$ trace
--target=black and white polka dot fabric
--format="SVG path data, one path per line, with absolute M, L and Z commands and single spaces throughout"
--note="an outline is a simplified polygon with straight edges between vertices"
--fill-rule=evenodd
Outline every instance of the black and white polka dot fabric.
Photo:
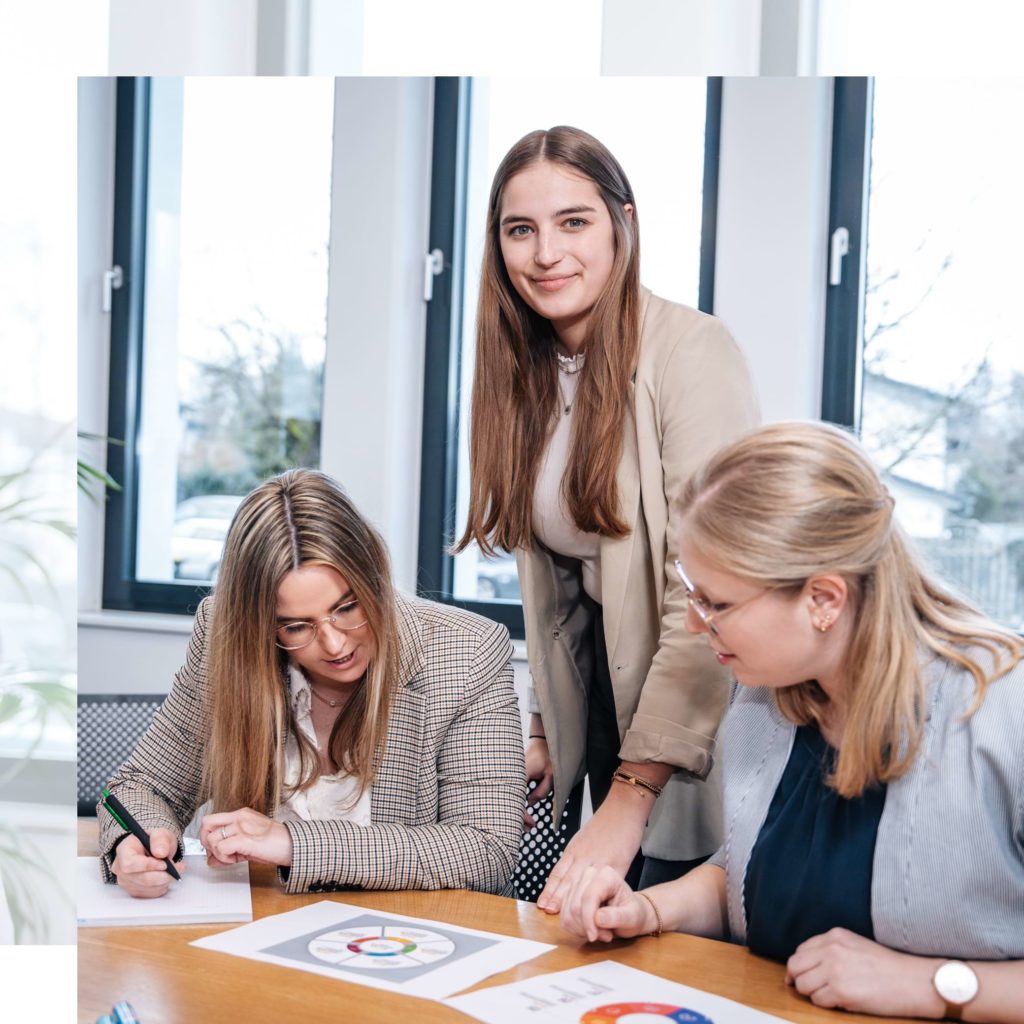
M 578 802 L 579 794 L 575 793 L 570 796 L 563 813 L 557 831 L 552 829 L 552 795 L 548 796 L 528 808 L 536 824 L 522 836 L 519 859 L 512 881 L 515 898 L 535 903 L 546 883 L 549 873 L 561 855 L 571 835 L 570 822 L 578 819 L 578 813 L 573 804 Z M 535 788 L 536 781 L 529 783 L 529 792 Z

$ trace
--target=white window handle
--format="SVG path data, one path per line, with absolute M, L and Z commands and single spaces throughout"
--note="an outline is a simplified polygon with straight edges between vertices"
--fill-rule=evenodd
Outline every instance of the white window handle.
M 444 255 L 441 249 L 435 248 L 424 257 L 424 265 L 423 294 L 424 301 L 428 302 L 432 300 L 433 290 L 433 281 L 434 277 L 441 274 L 444 268 Z
M 829 284 L 833 286 L 840 284 L 842 279 L 842 260 L 849 252 L 849 230 L 845 227 L 839 227 L 831 234 Z
M 120 266 L 116 265 L 109 270 L 103 273 L 102 280 L 102 313 L 110 313 L 112 309 L 112 294 L 113 290 L 121 288 L 124 280 L 123 270 Z

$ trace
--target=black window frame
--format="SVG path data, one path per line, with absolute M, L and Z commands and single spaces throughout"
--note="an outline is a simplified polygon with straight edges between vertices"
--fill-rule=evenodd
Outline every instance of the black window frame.
M 472 83 L 470 78 L 435 78 L 429 250 L 440 249 L 445 257 L 442 271 L 434 280 L 433 296 L 427 307 L 417 590 L 420 595 L 481 614 L 506 626 L 516 640 L 526 637 L 521 602 L 499 600 L 483 601 L 458 598 L 453 595 L 454 563 L 446 548 L 458 530 L 455 521 L 460 364 L 462 325 L 461 283 L 464 275 L 464 232 Z M 713 313 L 722 99 L 722 78 L 708 77 L 707 88 L 698 305 L 703 312 Z
M 142 378 L 143 324 L 145 298 L 147 209 L 151 80 L 147 77 L 121 77 L 116 82 L 115 168 L 113 232 L 113 264 L 123 269 L 123 285 L 113 293 L 111 310 L 108 421 L 107 471 L 121 485 L 121 491 L 109 491 L 105 511 L 102 605 L 105 609 L 192 615 L 211 587 L 188 582 L 138 580 L 136 576 L 138 491 L 139 471 L 138 432 Z
M 826 267 L 826 305 L 821 408 L 821 419 L 856 430 L 860 427 L 865 279 L 873 104 L 873 80 L 865 77 L 838 77 L 834 82 L 829 220 L 826 250 L 830 258 L 833 233 L 842 226 L 849 231 L 849 250 L 843 260 L 840 284 L 831 285 Z

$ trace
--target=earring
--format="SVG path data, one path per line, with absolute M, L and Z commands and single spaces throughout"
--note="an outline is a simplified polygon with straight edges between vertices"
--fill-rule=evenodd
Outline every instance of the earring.
M 830 627 L 833 620 L 831 615 L 826 614 L 824 620 L 818 624 L 817 628 L 821 633 L 825 633 Z

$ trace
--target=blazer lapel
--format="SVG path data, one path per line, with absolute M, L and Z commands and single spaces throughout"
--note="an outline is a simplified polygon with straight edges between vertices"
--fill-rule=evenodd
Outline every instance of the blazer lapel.
M 602 602 L 606 643 L 609 656 L 614 664 L 625 609 L 624 604 L 628 586 L 637 528 L 641 521 L 640 510 L 641 501 L 640 471 L 637 447 L 637 432 L 636 369 L 629 382 L 629 410 L 623 425 L 623 447 L 617 474 L 620 508 L 630 532 L 621 539 L 602 538 L 601 546 Z M 644 325 L 651 292 L 644 287 L 641 291 L 641 333 L 638 362 L 643 349 Z

